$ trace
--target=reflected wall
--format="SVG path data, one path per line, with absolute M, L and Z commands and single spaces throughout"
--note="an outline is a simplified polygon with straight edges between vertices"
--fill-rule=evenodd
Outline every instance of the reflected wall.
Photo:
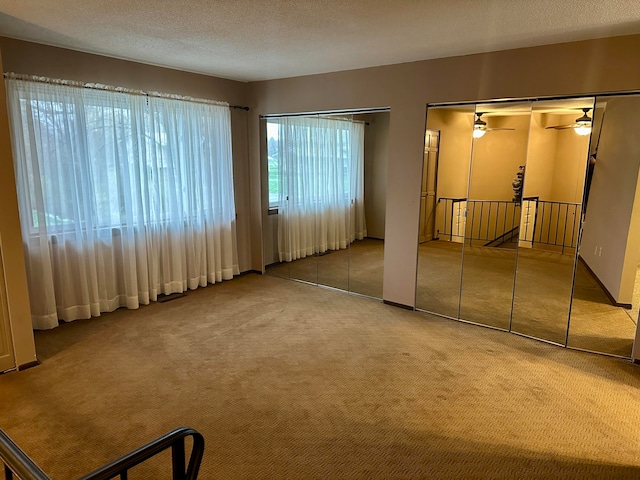
M 569 330 L 568 345 L 575 348 L 630 357 L 638 319 L 638 306 L 640 299 L 638 276 L 638 265 L 640 261 L 640 209 L 638 181 L 638 172 L 640 168 L 640 141 L 634 123 L 640 107 L 640 96 L 636 95 L 597 97 L 593 133 L 590 146 L 590 159 L 586 179 L 584 212 Z

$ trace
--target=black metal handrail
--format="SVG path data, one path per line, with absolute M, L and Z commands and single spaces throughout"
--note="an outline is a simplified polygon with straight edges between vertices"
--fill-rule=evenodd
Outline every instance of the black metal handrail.
M 180 427 L 117 459 L 83 476 L 78 480 L 108 480 L 119 476 L 122 480 L 127 480 L 127 471 L 171 447 L 172 453 L 172 480 L 196 480 L 204 452 L 204 438 L 199 432 L 188 427 Z M 0 456 L 5 466 L 5 476 L 6 480 L 12 480 L 15 473 L 21 480 L 52 480 L 0 429 Z M 186 465 L 185 442 L 186 437 L 192 437 L 193 443 L 188 465 Z
M 12 480 L 15 474 L 22 480 L 51 480 L 49 476 L 19 447 L 13 441 L 7 434 L 0 429 L 0 458 L 4 464 L 4 472 L 6 480 Z
M 503 243 L 512 242 L 517 242 L 517 229 L 520 219 L 520 205 L 512 201 L 490 200 L 471 200 L 464 198 L 440 197 L 438 201 L 439 208 L 439 219 L 436 220 L 438 237 L 442 236 L 446 239 L 453 240 L 456 236 L 461 243 L 462 239 L 472 245 L 472 242 L 479 242 L 483 245 L 494 242 L 500 238 L 504 239 Z M 463 228 L 459 230 L 453 227 L 457 216 L 464 219 L 459 221 Z M 516 235 L 508 235 L 514 232 Z M 515 241 L 512 237 L 516 237 Z
M 533 243 L 551 245 L 561 247 L 563 254 L 565 249 L 575 249 L 577 245 L 580 222 L 582 214 L 582 206 L 578 203 L 547 201 L 541 200 L 537 202 L 536 209 L 534 234 L 532 239 Z
M 460 242 L 464 241 L 471 245 L 477 242 L 484 246 L 497 246 L 509 243 L 528 242 L 532 245 L 544 245 L 561 248 L 563 254 L 566 249 L 576 249 L 581 215 L 581 204 L 575 203 L 541 200 L 537 197 L 524 197 L 521 204 L 511 201 L 489 200 L 469 200 L 465 198 L 454 198 L 442 197 L 437 200 L 440 206 L 437 234 L 452 241 L 456 236 Z M 453 229 L 456 215 L 464 219 L 463 229 L 459 231 Z M 525 213 L 531 216 L 528 223 L 521 222 Z M 461 202 L 465 202 L 463 206 L 455 206 Z
M 482 245 L 494 242 L 501 237 L 505 238 L 503 243 L 517 243 L 517 235 L 507 235 L 511 232 L 517 232 L 520 222 L 520 204 L 512 201 L 494 200 L 467 200 L 465 240 L 469 242 L 469 245 L 473 245 L 474 240 Z
M 436 200 L 438 205 L 443 205 L 443 225 L 438 224 L 436 236 L 439 237 L 443 235 L 451 240 L 453 236 L 454 211 L 456 203 L 466 202 L 467 198 L 460 197 L 456 198 L 448 197 L 440 197 Z
M 160 437 L 137 449 L 107 464 L 80 478 L 79 480 L 108 480 L 120 475 L 121 479 L 126 480 L 128 470 L 169 448 L 172 448 L 172 460 L 173 480 L 196 480 L 204 451 L 204 439 L 200 433 L 193 429 L 186 427 L 181 427 Z M 189 436 L 193 437 L 193 445 L 188 467 L 185 472 L 185 438 Z

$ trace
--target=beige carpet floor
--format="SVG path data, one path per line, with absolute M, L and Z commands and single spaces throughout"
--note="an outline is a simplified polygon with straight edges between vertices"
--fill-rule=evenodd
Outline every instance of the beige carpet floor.
M 312 478 L 316 479 L 511 478 L 640 478 L 640 368 L 622 360 L 564 349 L 514 335 L 388 306 L 373 300 L 268 276 L 252 274 L 188 293 L 186 297 L 129 311 L 123 310 L 35 334 L 41 366 L 0 376 L 0 426 L 56 480 L 76 477 L 179 425 L 189 425 L 203 432 L 207 445 L 200 479 Z M 129 478 L 170 478 L 157 461 Z

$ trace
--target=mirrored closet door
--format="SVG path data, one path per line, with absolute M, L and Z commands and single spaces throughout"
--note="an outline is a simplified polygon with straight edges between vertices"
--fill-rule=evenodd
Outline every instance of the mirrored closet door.
M 416 300 L 416 308 L 451 318 L 459 318 L 460 286 L 462 267 L 462 251 L 465 238 L 465 217 L 473 136 L 475 106 L 430 107 L 427 114 L 421 195 Z
M 513 289 L 518 247 L 518 233 L 520 225 L 522 190 L 522 176 L 526 166 L 531 104 L 527 102 L 476 105 L 469 189 L 466 210 L 461 288 L 460 319 L 507 330 L 510 326 Z
M 354 177 L 351 188 L 352 196 L 351 236 L 349 274 L 349 292 L 382 299 L 383 284 L 384 245 L 386 216 L 386 192 L 388 161 L 388 136 L 390 121 L 390 111 L 354 114 L 353 119 L 363 125 L 364 175 Z
M 363 133 L 364 125 L 360 122 L 355 123 L 351 115 L 319 116 L 316 129 L 317 139 L 315 151 L 316 157 L 311 160 L 309 167 L 317 169 L 313 175 L 316 185 L 314 204 L 316 221 L 316 233 L 317 284 L 343 290 L 348 290 L 349 280 L 349 252 L 352 239 L 352 217 L 355 219 L 361 209 L 361 201 L 356 205 L 355 196 L 362 196 L 364 192 L 355 192 L 353 186 L 363 174 Z
M 356 119 L 352 114 L 275 116 L 262 119 L 266 140 L 263 155 L 265 159 L 263 171 L 265 190 L 265 209 L 264 236 L 265 269 L 267 273 L 310 283 L 380 298 L 382 294 L 382 281 L 384 218 L 385 192 L 386 174 L 388 111 L 359 115 Z M 374 232 L 381 238 L 371 238 L 368 231 Z
M 640 199 L 640 138 L 634 132 L 634 117 L 640 109 L 640 95 L 625 95 L 581 98 L 428 107 L 421 203 L 416 304 L 418 309 L 519 334 L 565 346 L 630 358 L 636 333 L 640 299 Z
M 263 160 L 261 164 L 261 176 L 263 180 L 263 202 L 265 214 L 263 218 L 263 253 L 265 264 L 265 273 L 282 278 L 290 278 L 290 264 L 280 251 L 279 242 L 286 241 L 288 237 L 287 233 L 281 238 L 286 229 L 279 229 L 278 215 L 280 211 L 278 207 L 280 200 L 279 155 L 279 124 L 273 121 L 269 121 L 265 118 L 260 118 L 260 134 L 266 141 L 260 143 L 261 150 L 260 155 Z
M 266 147 L 267 161 L 267 174 L 269 201 L 267 223 L 269 229 L 265 231 L 265 254 L 268 258 L 269 265 L 267 272 L 274 275 L 316 284 L 318 279 L 318 254 L 321 248 L 319 240 L 319 218 L 317 211 L 320 181 L 318 177 L 320 148 L 319 119 L 317 115 L 307 116 L 281 117 L 265 120 L 267 141 Z
M 527 161 L 523 182 L 516 279 L 513 300 L 512 331 L 562 345 L 566 342 L 575 260 L 580 228 L 585 174 L 589 148 L 590 129 L 578 132 L 572 126 L 580 116 L 593 111 L 594 99 L 590 97 L 566 100 L 538 101 L 533 104 L 529 137 Z

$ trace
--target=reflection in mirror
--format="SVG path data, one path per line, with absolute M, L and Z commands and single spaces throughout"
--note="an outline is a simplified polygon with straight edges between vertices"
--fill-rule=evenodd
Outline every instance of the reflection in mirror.
M 416 307 L 421 310 L 502 329 L 575 348 L 630 358 L 635 337 L 640 337 L 637 326 L 640 301 L 640 142 L 634 130 L 640 108 L 640 95 L 624 95 L 593 98 L 516 102 L 497 102 L 473 106 L 457 105 L 428 107 L 420 214 Z
M 349 277 L 349 261 L 351 237 L 351 217 L 363 217 L 363 189 L 353 194 L 358 198 L 357 209 L 351 193 L 351 182 L 361 185 L 364 172 L 364 124 L 360 122 L 353 122 L 351 115 L 318 116 L 317 176 L 318 180 L 317 190 L 318 206 L 316 212 L 316 221 L 319 247 L 317 251 L 317 280 L 318 284 L 348 291 Z
M 577 117 L 582 117 L 584 108 L 592 113 L 594 98 L 534 102 L 532 111 L 528 145 L 528 151 L 521 203 L 521 215 L 511 329 L 515 332 L 564 345 L 566 341 L 576 252 L 581 216 L 581 206 L 589 142 L 590 129 L 578 132 L 573 126 Z
M 464 215 L 466 202 L 474 117 L 474 106 L 455 106 L 451 107 L 429 107 L 427 115 L 421 196 L 416 297 L 416 308 L 440 315 L 457 319 L 459 315 L 460 285 L 462 262 L 462 243 L 464 239 L 465 219 Z
M 381 115 L 380 127 L 369 129 L 369 134 L 365 135 L 365 119 L 353 119 L 352 115 L 317 115 L 270 117 L 263 120 L 266 143 L 262 158 L 266 159 L 264 170 L 265 200 L 268 191 L 268 209 L 264 224 L 264 252 L 266 273 L 378 297 L 382 296 L 382 277 L 385 193 L 380 184 L 386 187 L 386 138 L 388 130 L 388 112 L 370 114 L 371 118 Z M 365 218 L 368 214 L 373 231 L 378 233 L 380 240 L 370 238 Z M 368 203 L 383 211 L 365 210 Z M 371 178 L 365 179 L 366 170 Z
M 269 168 L 276 169 L 275 173 L 269 172 L 269 196 L 276 200 L 277 216 L 275 228 L 277 240 L 275 244 L 277 255 L 276 260 L 279 264 L 275 269 L 281 268 L 283 262 L 287 264 L 290 278 L 317 284 L 317 255 L 321 247 L 318 226 L 318 187 L 320 183 L 318 166 L 320 150 L 319 118 L 315 115 L 283 117 L 267 120 L 267 136 L 275 141 L 267 141 L 268 159 L 276 158 L 275 162 L 271 161 Z M 271 189 L 274 185 L 272 179 L 278 179 L 275 183 L 275 191 Z
M 349 276 L 349 291 L 376 298 L 382 298 L 383 288 L 384 241 L 385 231 L 386 189 L 388 154 L 388 139 L 390 111 L 354 115 L 354 121 L 364 122 L 364 184 L 354 181 L 351 186 L 352 196 L 351 233 Z M 358 207 L 364 198 L 364 211 Z M 360 191 L 364 187 L 364 197 Z
M 531 105 L 527 102 L 521 103 L 476 105 L 476 124 L 482 126 L 482 135 L 474 135 L 468 196 L 466 210 L 460 309 L 460 319 L 506 330 L 510 328 L 511 312 L 522 195 L 522 178 L 526 162 Z M 484 125 L 477 122 L 481 118 Z
M 640 290 L 638 267 L 640 260 L 640 190 L 638 186 L 640 163 L 640 139 L 637 133 L 637 120 L 640 109 L 640 95 L 597 98 L 596 103 L 585 187 L 583 220 L 569 328 L 568 346 L 630 358 L 637 325 Z
M 269 121 L 265 118 L 260 118 L 260 124 L 262 138 L 266 138 L 266 142 L 261 142 L 261 157 L 267 161 L 262 163 L 263 169 L 262 175 L 265 180 L 266 186 L 263 191 L 267 198 L 262 201 L 268 206 L 266 214 L 263 219 L 264 230 L 263 235 L 263 248 L 264 262 L 266 266 L 265 273 L 284 278 L 290 278 L 290 262 L 285 261 L 284 257 L 281 257 L 278 245 L 280 232 L 278 228 L 279 198 L 279 156 L 278 152 L 279 124 L 273 121 Z M 288 241 L 288 235 L 281 240 Z

